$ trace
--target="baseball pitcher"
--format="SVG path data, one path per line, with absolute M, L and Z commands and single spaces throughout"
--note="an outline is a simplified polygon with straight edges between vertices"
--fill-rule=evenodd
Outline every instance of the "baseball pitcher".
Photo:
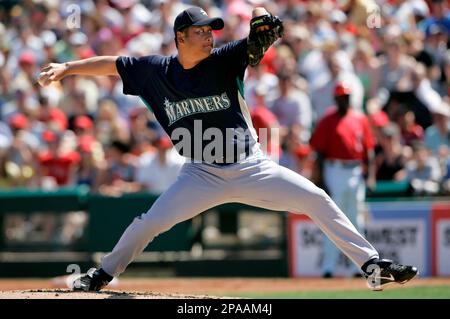
M 123 82 L 123 93 L 139 96 L 145 103 L 165 130 L 181 155 L 189 158 L 175 183 L 161 195 L 149 210 L 134 219 L 111 252 L 103 257 L 100 268 L 80 278 L 75 284 L 74 289 L 85 291 L 97 291 L 105 287 L 114 277 L 119 276 L 156 236 L 168 230 L 176 224 L 192 218 L 198 214 L 215 206 L 230 202 L 237 202 L 278 211 L 290 211 L 307 214 L 323 231 L 367 276 L 377 275 L 370 280 L 380 287 L 389 282 L 405 283 L 417 274 L 417 267 L 399 265 L 389 260 L 380 259 L 377 251 L 356 229 L 345 215 L 322 189 L 298 174 L 271 161 L 262 152 L 244 99 L 243 86 L 244 73 L 248 65 L 253 66 L 260 62 L 268 48 L 283 35 L 283 22 L 260 7 L 254 9 L 248 37 L 227 44 L 220 48 L 214 48 L 213 30 L 221 30 L 225 22 L 220 18 L 210 18 L 204 10 L 198 7 L 191 7 L 178 14 L 174 23 L 174 36 L 178 54 L 170 56 L 152 55 L 138 58 L 121 56 L 102 56 L 60 64 L 51 64 L 43 68 L 39 82 L 44 85 L 70 75 L 103 75 L 120 76 Z

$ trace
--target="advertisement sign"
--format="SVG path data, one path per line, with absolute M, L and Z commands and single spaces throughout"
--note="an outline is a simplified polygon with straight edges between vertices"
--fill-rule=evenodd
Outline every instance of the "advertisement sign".
M 432 262 L 432 274 L 436 276 L 450 276 L 450 203 L 438 203 L 433 205 L 432 222 L 433 226 L 432 237 L 432 251 L 433 255 Z
M 413 265 L 417 266 L 421 274 L 426 274 L 428 269 L 427 260 L 427 252 L 426 223 L 423 219 L 417 218 L 395 218 L 389 219 L 375 219 L 371 220 L 366 229 L 365 235 L 368 240 L 377 250 L 381 257 L 393 260 L 402 264 Z
M 430 202 L 406 201 L 399 201 L 397 202 L 385 202 L 369 203 L 369 210 L 371 218 L 367 233 L 369 241 L 373 241 L 375 248 L 380 250 L 380 253 L 383 258 L 390 258 L 402 264 L 414 265 L 418 267 L 421 276 L 431 276 L 431 211 L 432 207 Z M 377 243 L 375 238 L 370 234 L 371 226 L 375 227 L 379 221 L 385 224 L 385 234 L 381 233 L 382 241 Z M 383 255 L 383 249 L 386 254 L 388 255 Z M 393 226 L 388 227 L 389 224 Z M 391 250 L 392 255 L 389 254 Z
M 417 265 L 422 276 L 431 276 L 431 231 L 431 223 L 430 219 L 431 209 L 430 203 L 424 202 L 381 202 L 369 204 L 369 219 L 366 223 L 366 229 L 364 234 L 369 241 L 379 251 L 381 258 L 388 258 L 404 264 Z M 317 277 L 322 275 L 321 271 L 323 234 L 319 228 L 307 217 L 303 215 L 290 214 L 288 219 L 289 264 L 291 277 L 306 276 Z M 347 257 L 341 254 L 333 275 L 348 277 L 353 275 L 356 269 Z M 450 261 L 450 257 L 445 260 Z
M 307 217 L 303 215 L 289 214 L 289 231 L 292 235 L 290 237 L 289 253 L 290 259 L 289 265 L 291 277 L 297 277 L 302 276 L 313 277 L 322 276 L 321 267 L 323 256 L 323 250 L 322 248 L 324 236 L 321 230 Z M 349 259 L 341 253 L 338 258 L 334 276 L 351 276 L 358 270 Z

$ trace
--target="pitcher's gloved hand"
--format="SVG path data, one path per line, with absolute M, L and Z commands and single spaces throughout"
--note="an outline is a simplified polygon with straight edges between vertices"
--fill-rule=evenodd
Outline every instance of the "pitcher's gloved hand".
M 253 17 L 250 22 L 250 33 L 248 37 L 248 48 L 249 64 L 253 66 L 257 65 L 261 60 L 265 53 L 274 42 L 278 39 L 282 37 L 284 33 L 284 29 L 283 24 L 281 19 L 276 16 L 269 14 Z

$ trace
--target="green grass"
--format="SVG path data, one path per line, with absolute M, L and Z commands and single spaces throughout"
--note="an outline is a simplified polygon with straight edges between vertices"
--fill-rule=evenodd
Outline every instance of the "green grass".
M 249 298 L 266 299 L 264 298 L 273 299 L 428 299 L 450 299 L 450 286 L 427 286 L 425 287 L 418 287 L 394 289 L 387 289 L 383 291 L 357 290 L 327 291 L 294 292 L 273 292 L 263 293 L 259 292 L 251 293 L 223 293 L 224 296 Z

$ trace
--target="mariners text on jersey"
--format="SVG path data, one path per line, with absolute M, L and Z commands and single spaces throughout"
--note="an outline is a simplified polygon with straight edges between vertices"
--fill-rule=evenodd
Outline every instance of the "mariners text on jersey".
M 229 98 L 225 92 L 220 95 L 210 96 L 200 98 L 188 99 L 176 102 L 172 102 L 167 98 L 165 98 L 164 105 L 166 114 L 169 119 L 169 126 L 183 117 L 191 115 L 197 113 L 201 113 L 212 112 L 226 109 L 231 105 Z

